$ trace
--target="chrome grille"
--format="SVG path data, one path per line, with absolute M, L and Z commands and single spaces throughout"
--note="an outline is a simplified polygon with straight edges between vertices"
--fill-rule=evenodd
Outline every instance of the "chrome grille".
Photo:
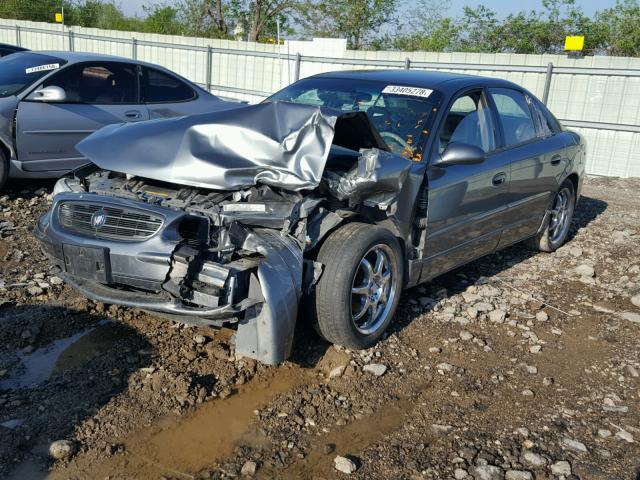
M 67 230 L 97 238 L 133 241 L 147 239 L 159 231 L 164 219 L 158 215 L 135 209 L 114 207 L 105 205 L 82 202 L 61 202 L 58 208 L 58 218 L 62 227 Z

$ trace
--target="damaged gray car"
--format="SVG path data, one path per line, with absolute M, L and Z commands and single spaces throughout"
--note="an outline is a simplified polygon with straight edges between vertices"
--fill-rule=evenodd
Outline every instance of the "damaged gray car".
M 107 126 L 76 146 L 92 162 L 56 184 L 53 206 L 39 221 L 34 232 L 64 280 L 88 297 L 103 302 L 141 308 L 180 322 L 211 326 L 236 325 L 236 353 L 272 364 L 290 356 L 296 321 L 311 322 L 324 339 L 356 350 L 372 346 L 383 335 L 393 318 L 403 289 L 424 282 L 474 259 L 525 239 L 542 251 L 554 251 L 566 240 L 584 174 L 585 146 L 579 134 L 565 130 L 540 101 L 521 87 L 502 80 L 436 72 L 375 71 L 330 73 L 304 79 L 280 91 L 262 104 L 202 115 Z

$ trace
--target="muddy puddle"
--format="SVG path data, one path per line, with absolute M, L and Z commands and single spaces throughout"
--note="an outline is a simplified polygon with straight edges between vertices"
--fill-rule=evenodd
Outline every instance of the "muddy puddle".
M 0 380 L 0 390 L 34 388 L 45 382 L 54 374 L 59 373 L 69 368 L 80 366 L 92 355 L 96 354 L 94 346 L 101 342 L 100 338 L 108 329 L 107 325 L 111 322 L 103 321 L 96 327 L 84 330 L 66 338 L 58 339 L 30 353 L 15 352 L 13 362 L 16 366 L 12 368 L 12 374 L 7 378 Z M 93 343 L 86 340 L 88 338 L 94 339 Z M 83 345 L 90 345 L 84 349 Z
M 296 367 L 279 369 L 270 378 L 240 386 L 234 394 L 224 399 L 213 400 L 204 404 L 192 413 L 184 416 L 168 416 L 148 428 L 133 434 L 124 440 L 125 454 L 112 457 L 97 462 L 93 459 L 78 457 L 65 469 L 51 474 L 50 479 L 83 478 L 103 478 L 113 475 L 139 479 L 156 479 L 166 475 L 189 479 L 194 478 L 194 474 L 220 459 L 230 456 L 238 443 L 258 445 L 269 445 L 269 439 L 260 434 L 252 425 L 255 415 L 254 411 L 269 403 L 273 398 L 304 383 L 313 381 L 313 375 Z

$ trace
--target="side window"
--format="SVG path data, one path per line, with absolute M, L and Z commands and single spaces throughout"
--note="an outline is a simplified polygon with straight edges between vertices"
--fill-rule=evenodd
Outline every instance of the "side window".
M 498 114 L 504 133 L 506 147 L 517 145 L 537 137 L 535 126 L 528 103 L 523 93 L 518 91 L 506 88 L 488 89 L 496 106 Z
M 154 69 L 144 68 L 143 97 L 145 103 L 167 103 L 188 101 L 196 98 L 196 93 L 189 85 L 174 77 Z
M 495 134 L 490 112 L 481 89 L 463 95 L 455 100 L 444 121 L 439 133 L 439 150 L 441 154 L 449 143 L 456 142 L 470 144 L 482 148 L 486 153 L 495 149 Z
M 137 103 L 138 97 L 137 66 L 133 65 L 114 63 L 105 63 L 101 64 L 84 64 L 72 66 L 63 70 L 44 82 L 44 86 L 56 86 L 64 88 L 68 103 L 82 103 L 107 105 L 112 104 L 130 104 Z
M 542 127 L 543 133 L 545 136 L 552 135 L 561 131 L 560 125 L 557 119 L 553 115 L 541 102 L 537 101 L 533 101 L 532 106 L 534 107 L 534 111 L 539 119 L 539 122 Z

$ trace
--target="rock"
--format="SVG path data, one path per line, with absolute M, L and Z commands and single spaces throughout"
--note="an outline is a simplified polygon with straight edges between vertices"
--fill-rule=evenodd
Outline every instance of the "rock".
M 569 250 L 570 255 L 577 258 L 581 257 L 583 254 L 583 250 L 579 247 L 571 247 Z
M 612 433 L 610 430 L 606 429 L 598 429 L 598 436 L 601 438 L 607 438 L 611 437 Z
M 371 373 L 377 377 L 384 375 L 387 370 L 387 366 L 382 364 L 378 364 L 373 363 L 369 364 L 368 364 L 363 367 L 363 371 Z
M 595 275 L 595 271 L 593 267 L 591 265 L 587 264 L 582 264 L 575 268 L 575 273 L 580 276 L 583 277 L 594 277 Z
M 528 366 L 526 367 L 527 373 L 528 373 L 532 375 L 536 375 L 538 372 L 538 368 L 535 366 Z
M 615 309 L 603 302 L 598 302 L 593 304 L 593 309 L 598 312 L 603 313 L 614 313 Z
M 544 322 L 548 320 L 549 318 L 548 314 L 544 311 L 542 310 L 536 313 L 536 320 L 540 322 Z
M 246 462 L 245 462 L 241 469 L 241 475 L 247 476 L 251 476 L 255 475 L 257 469 L 257 465 L 256 462 L 252 461 L 248 461 Z
M 345 370 L 346 366 L 345 365 L 341 365 L 334 368 L 330 371 L 328 375 L 330 379 L 337 378 L 342 376 Z
M 529 348 L 530 353 L 536 354 L 540 352 L 542 350 L 542 346 L 540 345 L 534 345 Z
M 576 440 L 567 438 L 566 437 L 561 440 L 561 446 L 565 449 L 574 451 L 580 453 L 587 453 L 588 451 L 587 447 L 581 442 Z
M 27 289 L 27 291 L 30 295 L 35 296 L 41 295 L 44 291 L 43 289 L 38 286 L 32 286 Z
M 497 309 L 490 312 L 489 313 L 489 320 L 494 323 L 503 323 L 506 317 L 506 312 L 500 309 Z
M 63 284 L 64 282 L 61 278 L 56 276 L 52 276 L 51 278 L 50 276 L 49 283 L 52 285 L 58 286 Z
M 436 369 L 443 372 L 449 372 L 453 371 L 454 367 L 454 366 L 448 363 L 444 362 L 443 362 L 436 365 Z
M 206 341 L 206 337 L 200 334 L 194 336 L 194 342 L 197 344 L 201 345 L 205 343 Z
M 531 451 L 525 451 L 522 455 L 520 460 L 523 465 L 536 469 L 546 466 L 547 460 L 541 455 Z
M 624 312 L 621 314 L 621 318 L 625 320 L 629 321 L 633 323 L 640 324 L 640 314 L 632 312 Z
M 474 480 L 505 480 L 504 471 L 499 467 L 491 465 L 480 466 L 472 467 L 470 470 L 471 475 L 473 476 Z
M 485 312 L 489 312 L 494 309 L 493 308 L 491 304 L 484 302 L 478 302 L 473 307 L 477 312 L 481 312 L 481 313 Z
M 569 476 L 572 472 L 570 463 L 567 461 L 557 461 L 551 465 L 551 470 L 552 474 L 560 476 L 560 475 Z
M 631 433 L 630 433 L 625 430 L 621 430 L 617 432 L 616 431 L 615 437 L 625 441 L 628 443 L 634 443 L 634 439 Z
M 461 468 L 456 468 L 454 471 L 454 478 L 457 480 L 462 480 L 467 478 L 468 477 L 468 473 L 465 469 Z
M 460 339 L 464 341 L 468 341 L 473 339 L 474 335 L 467 331 L 461 331 L 459 335 Z
M 533 397 L 534 396 L 534 392 L 533 391 L 529 389 L 526 389 L 521 392 L 523 396 L 529 397 Z
M 350 459 L 346 457 L 340 456 L 336 456 L 334 459 L 334 465 L 335 469 L 341 472 L 346 474 L 350 474 L 354 473 L 357 469 L 357 465 Z
M 552 377 L 544 377 L 543 380 L 543 385 L 546 386 L 550 386 L 554 384 L 555 382 L 554 378 Z
M 52 442 L 49 448 L 49 455 L 53 458 L 57 460 L 65 459 L 71 457 L 75 453 L 76 449 L 75 445 L 73 442 L 66 440 L 59 440 Z
M 633 305 L 637 307 L 640 307 L 640 294 L 633 296 L 630 300 Z
M 528 471 L 518 470 L 508 470 L 505 475 L 505 480 L 533 480 L 534 478 L 532 473 Z
M 636 378 L 640 377 L 640 372 L 634 366 L 630 365 L 626 365 L 625 369 L 630 376 Z

